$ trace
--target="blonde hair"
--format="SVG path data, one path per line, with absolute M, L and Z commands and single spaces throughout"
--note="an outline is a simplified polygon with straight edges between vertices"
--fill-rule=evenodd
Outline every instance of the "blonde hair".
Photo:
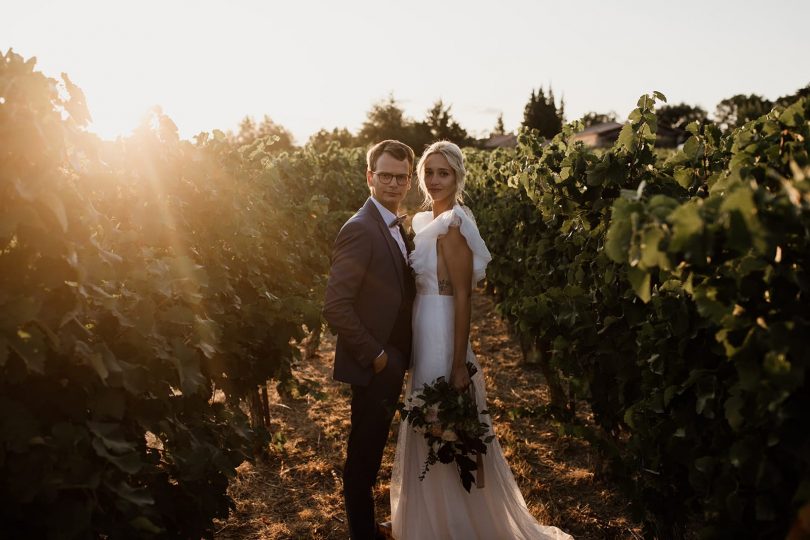
M 455 173 L 456 187 L 454 198 L 459 204 L 463 204 L 463 192 L 465 184 L 466 170 L 464 164 L 464 158 L 461 149 L 455 144 L 449 141 L 439 141 L 430 145 L 421 156 L 416 167 L 418 178 L 418 186 L 424 198 L 423 207 L 429 207 L 431 202 L 431 198 L 425 182 L 425 163 L 428 157 L 434 154 L 442 154 L 447 160 L 450 166 Z

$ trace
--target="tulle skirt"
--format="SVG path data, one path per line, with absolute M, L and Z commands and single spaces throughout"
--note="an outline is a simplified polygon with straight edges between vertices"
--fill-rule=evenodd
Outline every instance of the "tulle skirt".
M 464 540 L 535 539 L 562 540 L 573 538 L 556 528 L 540 525 L 529 512 L 496 438 L 489 445 L 483 460 L 485 486 L 479 489 L 474 483 L 469 494 L 462 485 L 455 464 L 433 464 L 423 480 L 419 478 L 429 451 L 423 435 L 412 430 L 408 423 L 400 422 L 390 493 L 393 534 L 397 540 Z M 406 397 L 441 376 L 449 377 L 453 353 L 453 296 L 421 295 L 416 296 L 413 315 L 413 364 L 407 379 Z M 479 409 L 486 409 L 486 398 L 483 375 L 468 342 L 467 359 L 479 369 L 472 381 Z M 481 420 L 492 426 L 491 417 L 483 415 Z

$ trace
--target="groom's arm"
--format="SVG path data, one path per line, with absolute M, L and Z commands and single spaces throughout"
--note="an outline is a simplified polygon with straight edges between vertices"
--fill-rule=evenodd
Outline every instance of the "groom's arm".
M 339 334 L 359 364 L 368 368 L 384 347 L 374 339 L 359 317 L 354 307 L 361 285 L 370 265 L 372 253 L 371 244 L 367 229 L 360 222 L 350 221 L 340 231 L 334 245 L 333 256 L 327 287 L 323 313 L 324 317 L 333 330 Z

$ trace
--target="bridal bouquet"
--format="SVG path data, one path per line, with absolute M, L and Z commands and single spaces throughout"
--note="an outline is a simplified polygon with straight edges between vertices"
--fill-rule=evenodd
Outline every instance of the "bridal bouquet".
M 430 467 L 437 462 L 449 464 L 455 462 L 463 486 L 469 493 L 473 480 L 480 489 L 484 484 L 482 462 L 482 455 L 486 453 L 487 445 L 495 436 L 489 433 L 489 424 L 480 421 L 479 414 L 489 414 L 485 410 L 479 412 L 471 384 L 469 391 L 458 391 L 442 376 L 432 384 L 425 384 L 422 389 L 412 394 L 405 404 L 400 403 L 399 408 L 402 419 L 410 424 L 414 430 L 424 435 L 429 451 L 423 470 L 419 478 L 423 480 Z M 478 369 L 469 361 L 466 365 L 471 378 Z M 472 472 L 476 472 L 475 479 Z

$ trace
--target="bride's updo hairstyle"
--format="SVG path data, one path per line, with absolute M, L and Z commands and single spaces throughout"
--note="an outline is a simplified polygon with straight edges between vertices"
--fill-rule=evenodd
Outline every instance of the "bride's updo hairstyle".
M 425 163 L 428 157 L 434 154 L 440 153 L 444 156 L 455 173 L 456 187 L 454 198 L 459 205 L 463 204 L 463 191 L 465 183 L 466 170 L 464 166 L 464 159 L 461 149 L 455 144 L 449 141 L 439 141 L 430 145 L 425 151 L 417 164 L 418 186 L 423 195 L 424 199 L 422 206 L 426 208 L 430 206 L 431 198 L 425 182 Z

